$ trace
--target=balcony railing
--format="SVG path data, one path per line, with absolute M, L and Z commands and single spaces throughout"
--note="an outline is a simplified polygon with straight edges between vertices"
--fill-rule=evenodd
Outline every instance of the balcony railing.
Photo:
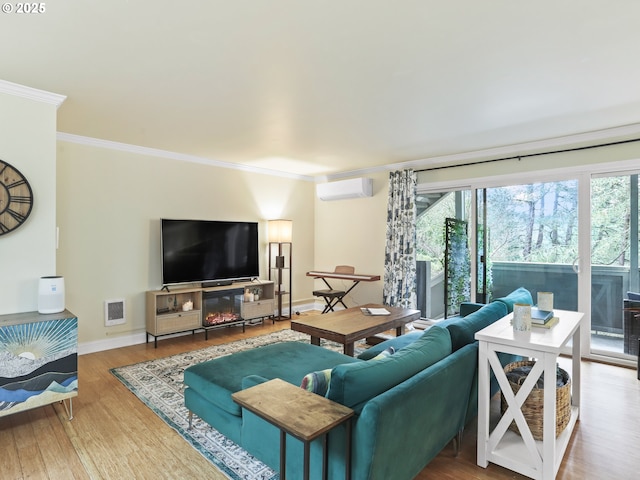
M 507 295 L 516 288 L 523 286 L 531 292 L 534 300 L 538 291 L 550 291 L 554 293 L 554 306 L 559 309 L 570 310 L 578 310 L 577 285 L 577 276 L 570 264 L 548 264 L 517 262 L 493 262 L 491 271 L 492 277 L 491 298 L 497 298 Z M 591 270 L 592 274 L 591 299 L 591 318 L 592 348 L 600 342 L 605 350 L 609 350 L 622 352 L 623 330 L 623 301 L 629 288 L 629 270 L 623 267 L 611 266 L 593 266 Z M 418 285 L 426 285 L 430 292 L 428 305 L 418 305 L 423 311 L 424 317 L 435 319 L 443 317 L 444 308 L 443 280 L 442 275 L 433 277 L 423 284 L 419 278 Z M 428 269 L 419 269 L 418 275 Z M 422 298 L 419 292 L 418 299 Z
M 559 309 L 570 310 L 578 310 L 577 285 L 577 276 L 571 265 L 563 264 L 548 264 L 513 262 L 493 262 L 492 267 L 492 298 L 498 298 L 505 295 L 521 285 L 530 290 L 535 299 L 537 291 L 550 291 L 554 293 L 554 306 Z M 607 266 L 592 266 L 591 303 L 591 315 L 592 331 L 603 333 L 618 334 L 623 334 L 623 301 L 629 288 L 629 271 L 623 267 Z

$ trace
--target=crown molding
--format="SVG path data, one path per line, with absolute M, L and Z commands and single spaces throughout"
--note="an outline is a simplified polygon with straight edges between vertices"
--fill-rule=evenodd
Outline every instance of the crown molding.
M 383 172 L 412 168 L 416 170 L 445 165 L 453 167 L 457 164 L 479 162 L 487 159 L 523 155 L 528 153 L 549 151 L 579 145 L 586 145 L 626 138 L 640 136 L 640 123 L 627 125 L 577 134 L 474 151 L 425 158 L 333 174 L 314 177 L 255 167 L 163 150 L 61 132 L 57 132 L 57 139 L 61 141 L 137 154 L 190 162 L 272 176 L 294 179 L 319 183 Z
M 57 109 L 66 100 L 66 96 L 45 91 L 17 84 L 3 80 L 0 80 L 0 93 L 3 93 L 24 98 L 54 105 Z
M 216 160 L 164 150 L 112 141 L 83 136 L 62 132 L 57 132 L 57 140 L 72 143 L 94 147 L 120 151 L 136 154 L 202 164 L 218 167 L 267 175 L 314 182 L 313 177 L 266 169 Z

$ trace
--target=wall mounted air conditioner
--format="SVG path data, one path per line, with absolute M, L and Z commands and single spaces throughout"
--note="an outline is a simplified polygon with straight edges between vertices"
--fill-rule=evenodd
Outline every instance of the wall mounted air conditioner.
M 343 180 L 319 184 L 316 185 L 316 189 L 317 197 L 321 200 L 335 200 L 353 198 L 368 197 L 372 197 L 372 179 L 363 177 L 353 179 Z

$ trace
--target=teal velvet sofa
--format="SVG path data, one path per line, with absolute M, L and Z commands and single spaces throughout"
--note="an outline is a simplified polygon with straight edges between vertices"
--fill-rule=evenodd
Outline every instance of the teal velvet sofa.
M 354 480 L 399 479 L 412 479 L 453 439 L 459 440 L 464 426 L 477 415 L 477 377 L 478 345 L 474 338 L 474 333 L 507 314 L 514 303 L 532 300 L 530 294 L 520 288 L 501 301 L 482 306 L 467 316 L 443 321 L 423 332 L 414 332 L 384 342 L 353 358 L 331 350 L 301 342 L 287 342 L 269 345 L 222 357 L 188 367 L 184 374 L 186 408 L 276 471 L 279 467 L 279 431 L 267 422 L 241 407 L 230 398 L 232 393 L 274 378 L 279 378 L 299 386 L 306 374 L 331 369 L 329 388 L 325 397 L 354 409 L 352 440 L 351 475 Z M 329 479 L 343 479 L 345 470 L 345 428 L 340 426 L 329 433 Z M 303 447 L 301 442 L 287 436 L 287 477 L 302 478 Z M 321 443 L 317 441 L 311 445 L 311 478 L 320 478 Z M 396 350 L 392 355 L 377 355 L 390 347 Z

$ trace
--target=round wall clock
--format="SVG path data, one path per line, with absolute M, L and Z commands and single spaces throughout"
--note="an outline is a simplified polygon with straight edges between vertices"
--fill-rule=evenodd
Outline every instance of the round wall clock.
M 33 193 L 27 180 L 16 168 L 0 159 L 0 236 L 9 233 L 22 225 L 26 220 L 31 212 L 33 205 Z

